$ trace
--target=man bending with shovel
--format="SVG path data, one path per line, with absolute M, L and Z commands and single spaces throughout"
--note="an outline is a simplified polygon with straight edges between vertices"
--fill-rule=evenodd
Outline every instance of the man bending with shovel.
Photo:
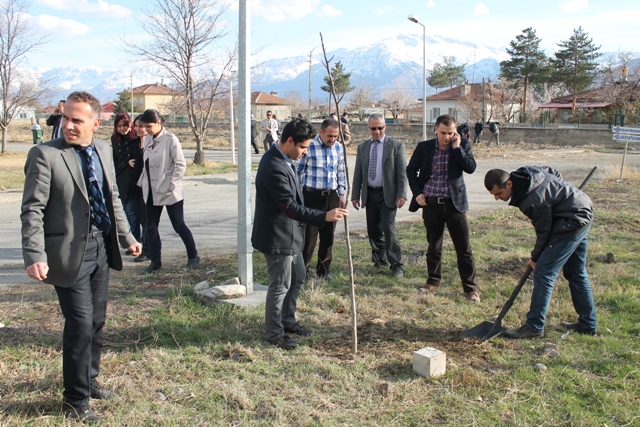
M 534 270 L 534 284 L 531 303 L 526 322 L 519 329 L 505 332 L 505 336 L 516 339 L 538 337 L 543 337 L 546 316 L 556 278 L 562 268 L 564 276 L 568 281 L 574 307 L 579 316 L 578 323 L 562 322 L 563 326 L 578 333 L 595 335 L 597 329 L 596 312 L 591 288 L 586 270 L 587 236 L 594 217 L 592 203 L 587 195 L 563 179 L 555 168 L 526 166 L 511 173 L 498 169 L 490 170 L 485 176 L 484 185 L 496 200 L 501 200 L 519 208 L 531 221 L 537 236 L 535 245 L 528 263 Z

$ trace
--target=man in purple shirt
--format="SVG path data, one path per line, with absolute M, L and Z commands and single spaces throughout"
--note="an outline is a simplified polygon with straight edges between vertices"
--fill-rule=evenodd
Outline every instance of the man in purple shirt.
M 469 238 L 469 230 L 466 215 L 468 204 L 463 172 L 472 173 L 476 170 L 476 163 L 472 153 L 470 142 L 457 133 L 455 119 L 449 115 L 442 115 L 437 118 L 435 127 L 437 138 L 421 142 L 417 146 L 406 169 L 408 182 L 413 194 L 409 209 L 410 212 L 416 212 L 420 207 L 424 210 L 422 214 L 427 235 L 428 247 L 427 256 L 428 278 L 422 291 L 434 291 L 438 289 L 442 276 L 441 269 L 442 247 L 445 224 L 448 229 L 457 254 L 459 272 L 466 298 L 472 302 L 479 303 L 480 299 L 476 278 L 475 265 Z

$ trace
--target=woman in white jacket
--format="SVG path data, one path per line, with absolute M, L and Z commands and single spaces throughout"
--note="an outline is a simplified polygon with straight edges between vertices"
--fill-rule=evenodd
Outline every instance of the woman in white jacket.
M 147 234 L 151 263 L 143 272 L 150 273 L 161 268 L 161 241 L 158 230 L 159 223 L 163 208 L 166 207 L 172 226 L 182 239 L 186 249 L 188 259 L 187 268 L 194 268 L 198 266 L 200 260 L 192 233 L 184 222 L 182 181 L 186 168 L 186 162 L 178 139 L 174 134 L 167 132 L 163 125 L 164 120 L 158 111 L 153 109 L 148 109 L 139 118 L 147 133 L 144 144 L 144 168 L 137 185 L 142 187 L 146 208 Z

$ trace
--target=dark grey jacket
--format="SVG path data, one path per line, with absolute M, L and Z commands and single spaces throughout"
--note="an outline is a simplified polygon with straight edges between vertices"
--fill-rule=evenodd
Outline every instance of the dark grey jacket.
M 578 234 L 590 225 L 594 218 L 592 202 L 587 195 L 563 179 L 561 175 L 555 168 L 547 167 L 525 166 L 511 173 L 511 181 L 527 179 L 529 184 L 524 195 L 519 197 L 513 193 L 509 204 L 518 207 L 531 221 L 537 236 L 536 244 L 531 254 L 531 258 L 535 263 L 547 244 L 551 244 Z

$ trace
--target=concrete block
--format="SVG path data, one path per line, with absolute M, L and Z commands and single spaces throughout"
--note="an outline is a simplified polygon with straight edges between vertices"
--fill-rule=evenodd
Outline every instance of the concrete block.
M 246 289 L 244 286 L 237 284 L 234 285 L 230 284 L 225 285 L 221 285 L 210 288 L 210 290 L 217 298 L 222 299 L 229 299 L 243 297 L 246 293 Z
M 444 375 L 446 371 L 446 353 L 431 347 L 426 347 L 413 352 L 413 370 L 418 374 L 428 378 Z

